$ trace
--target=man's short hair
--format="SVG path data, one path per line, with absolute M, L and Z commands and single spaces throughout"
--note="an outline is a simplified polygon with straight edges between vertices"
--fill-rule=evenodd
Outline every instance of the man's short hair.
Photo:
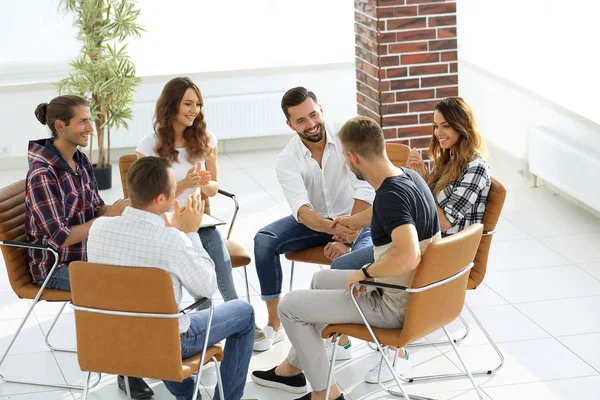
M 383 156 L 385 148 L 385 141 L 382 129 L 375 120 L 364 116 L 358 116 L 349 120 L 343 125 L 338 133 L 338 136 L 345 150 L 354 152 L 364 158 L 370 160 L 376 157 Z
M 171 162 L 163 158 L 151 156 L 147 156 L 139 159 L 134 162 L 129 169 L 126 178 L 126 185 L 131 205 L 135 207 L 142 207 L 151 203 L 158 195 L 163 194 L 168 197 L 171 191 L 171 184 L 168 171 L 171 167 Z
M 285 115 L 288 121 L 290 116 L 287 108 L 302 104 L 306 99 L 310 97 L 318 105 L 318 101 L 316 95 L 312 92 L 303 87 L 296 87 L 287 91 L 284 95 L 281 102 L 281 107 Z

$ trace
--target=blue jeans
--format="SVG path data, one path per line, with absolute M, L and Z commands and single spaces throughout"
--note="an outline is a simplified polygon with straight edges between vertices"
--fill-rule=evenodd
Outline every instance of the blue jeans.
M 54 289 L 58 289 L 62 290 L 71 291 L 70 281 L 69 274 L 69 267 L 70 266 L 66 265 L 61 267 L 57 267 L 52 274 L 45 288 Z M 41 287 L 43 281 L 41 282 L 36 282 L 37 285 Z
M 365 265 L 374 262 L 374 252 L 373 245 L 370 245 L 337 258 L 333 261 L 331 265 L 331 269 L 352 270 L 357 270 L 361 268 Z
M 199 237 L 204 248 L 214 262 L 218 288 L 225 302 L 238 298 L 232 276 L 232 266 L 230 257 L 226 247 L 225 242 L 221 235 L 215 227 L 208 227 L 197 230 Z
M 282 270 L 280 260 L 280 255 L 290 252 L 327 244 L 332 241 L 332 235 L 315 231 L 296 221 L 294 217 L 290 215 L 272 223 L 259 231 L 254 238 L 254 251 L 256 268 L 261 288 L 261 298 L 265 301 L 276 300 L 280 298 L 282 287 Z M 372 246 L 370 228 L 364 228 L 352 247 L 353 252 L 365 247 Z
M 213 317 L 212 325 L 209 333 L 208 346 L 213 345 L 225 339 L 224 357 L 220 365 L 220 370 L 223 383 L 225 399 L 220 399 L 220 393 L 216 385 L 213 400 L 240 400 L 244 391 L 248 369 L 254 342 L 254 311 L 252 306 L 243 300 L 233 300 L 215 307 Z M 186 359 L 202 352 L 208 320 L 208 309 L 189 314 L 190 320 L 190 326 L 186 332 L 181 334 L 181 344 L 182 358 Z M 177 400 L 191 400 L 194 392 L 194 380 L 190 377 L 181 382 L 169 381 L 164 381 L 165 385 L 171 394 L 175 396 Z

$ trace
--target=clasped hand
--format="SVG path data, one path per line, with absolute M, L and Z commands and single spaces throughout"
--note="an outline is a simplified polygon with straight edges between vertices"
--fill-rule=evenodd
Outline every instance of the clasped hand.
M 192 188 L 199 187 L 203 185 L 207 185 L 212 179 L 210 172 L 202 169 L 201 163 L 200 162 L 189 170 L 188 171 L 182 183 L 188 188 Z
M 174 212 L 165 212 L 162 216 L 165 221 L 166 226 L 170 227 L 174 227 L 185 233 L 197 232 L 201 224 L 204 211 L 205 203 L 200 194 L 192 194 L 188 196 L 185 207 L 181 207 L 180 203 L 176 198 L 174 202 Z

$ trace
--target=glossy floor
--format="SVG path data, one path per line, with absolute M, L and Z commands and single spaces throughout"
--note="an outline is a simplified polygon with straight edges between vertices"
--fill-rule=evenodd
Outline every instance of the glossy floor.
M 600 220 L 568 201 L 544 188 L 534 188 L 511 168 L 492 161 L 492 172 L 510 190 L 491 250 L 488 274 L 483 285 L 468 295 L 468 302 L 506 355 L 506 366 L 496 375 L 476 378 L 487 399 L 506 400 L 539 398 L 546 400 L 569 399 L 599 399 L 600 382 L 600 275 Z M 242 243 L 252 255 L 254 233 L 266 223 L 287 215 L 289 210 L 277 183 L 273 167 L 277 151 L 264 151 L 220 154 L 219 180 L 223 189 L 236 193 L 241 209 L 231 238 Z M 49 352 L 43 342 L 43 334 L 48 328 L 57 307 L 50 304 L 40 304 L 26 326 L 0 373 L 51 381 L 80 382 L 84 375 L 79 369 L 75 355 Z M 377 386 L 364 383 L 364 374 L 377 360 L 377 355 L 363 343 L 354 341 L 354 359 L 337 364 L 336 377 L 349 400 L 392 398 L 377 391 Z M 18 300 L 10 288 L 3 265 L 0 269 L 0 351 L 5 349 L 12 333 L 28 305 L 26 301 Z M 408 375 L 458 371 L 458 361 L 448 345 L 415 350 L 411 355 L 415 365 Z M 438 399 L 477 399 L 468 381 L 460 379 L 406 385 L 408 392 Z M 0 383 L 0 400 L 51 400 L 80 398 L 81 393 L 26 385 Z M 473 323 L 471 335 L 460 347 L 467 363 L 474 368 L 492 366 L 497 360 L 472 320 L 466 316 L 467 321 Z M 287 340 L 266 352 L 253 355 L 249 370 L 271 368 L 284 358 L 290 345 Z M 93 400 L 126 399 L 117 389 L 115 376 L 105 376 L 99 386 L 88 397 Z M 249 380 L 244 397 L 264 400 L 292 399 L 298 397 L 281 391 L 259 387 Z M 57 344 L 74 347 L 75 337 L 72 310 L 59 321 L 55 338 Z M 259 296 L 259 287 L 254 265 L 248 267 L 252 298 L 259 324 L 266 324 L 266 310 Z M 318 266 L 302 264 L 297 267 L 294 288 L 306 287 Z M 230 218 L 233 208 L 230 200 L 223 197 L 212 201 L 213 214 L 224 219 Z M 25 177 L 25 170 L 7 170 L 0 173 L 0 187 Z M 116 167 L 113 188 L 101 193 L 106 202 L 112 202 L 122 195 Z M 210 367 L 204 380 L 203 399 L 211 399 L 215 381 L 214 369 Z M 149 381 L 155 392 L 155 400 L 173 399 L 160 381 Z M 245 297 L 244 271 L 236 270 L 234 274 L 239 296 Z M 290 270 L 289 263 L 283 261 L 286 291 Z M 460 327 L 452 325 L 452 330 L 459 334 Z

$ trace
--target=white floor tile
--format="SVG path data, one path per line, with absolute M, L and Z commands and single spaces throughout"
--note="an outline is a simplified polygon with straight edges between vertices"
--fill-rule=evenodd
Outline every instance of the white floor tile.
M 28 300 L 23 299 L 19 299 L 11 289 L 0 289 L 0 303 L 3 307 L 0 307 L 0 320 L 19 319 L 23 318 L 30 307 Z M 33 318 L 33 314 L 29 316 Z
M 482 307 L 489 306 L 502 305 L 507 304 L 507 301 L 505 300 L 487 286 L 484 279 L 484 283 L 480 285 L 480 286 L 473 290 L 468 290 L 466 300 L 468 304 L 472 307 Z
M 550 267 L 511 271 L 505 271 L 489 273 L 486 278 L 486 282 L 489 287 L 505 299 L 512 303 L 517 303 L 596 295 L 600 295 L 600 282 L 576 266 L 566 266 Z
M 600 261 L 600 234 L 596 233 L 592 234 L 587 234 L 558 237 L 544 238 L 540 240 L 554 251 L 570 261 L 577 264 L 584 263 L 595 263 Z
M 571 262 L 536 239 L 528 239 L 524 240 L 501 242 L 492 242 L 488 264 L 488 272 L 492 272 L 533 268 L 540 267 L 566 265 L 571 264 Z
M 485 388 L 485 391 L 495 400 L 537 399 L 550 400 L 569 400 L 573 399 L 584 400 L 595 400 L 599 398 L 598 388 L 600 387 L 600 377 L 599 376 L 588 377 L 540 382 L 503 386 Z
M 532 239 L 532 236 L 525 231 L 506 219 L 505 217 L 501 217 L 498 222 L 496 228 L 496 232 L 493 237 L 493 243 L 499 242 L 520 240 L 527 239 Z
M 46 383 L 66 384 L 53 355 L 49 352 L 42 352 L 8 356 L 5 360 L 0 371 L 6 379 L 13 379 L 35 381 Z M 54 389 L 46 386 L 39 386 L 26 384 L 8 383 L 0 381 L 0 396 L 5 396 L 28 393 L 41 392 L 45 392 Z
M 75 398 L 71 392 L 67 390 L 63 391 L 61 389 L 56 391 L 51 391 L 32 393 L 26 393 L 18 395 L 0 396 L 0 400 L 74 400 Z M 91 396 L 87 398 L 91 399 Z
M 493 375 L 483 377 L 482 387 L 486 387 L 558 379 L 597 375 L 597 372 L 554 338 L 550 338 L 500 344 L 499 346 L 505 358 L 505 365 L 500 371 Z M 495 364 L 494 352 L 490 347 L 475 346 L 473 347 L 464 347 L 460 349 L 462 357 L 471 370 L 487 369 Z M 460 364 L 454 353 L 450 352 L 446 354 L 456 365 Z
M 600 280 L 600 263 L 590 263 L 586 264 L 578 264 L 578 266 L 589 274 Z
M 562 210 L 566 208 L 574 208 L 577 206 L 572 202 L 559 195 L 552 192 L 548 189 L 544 187 L 539 187 L 537 188 L 533 188 L 523 191 L 512 191 L 508 193 L 503 209 L 503 213 L 518 212 L 533 212 L 543 210 Z
M 578 207 L 573 208 L 563 208 L 559 214 L 555 210 L 531 211 L 508 213 L 502 215 L 511 222 L 531 235 L 538 238 L 600 232 L 600 220 L 591 214 Z
M 590 297 L 586 297 L 519 304 L 515 306 L 531 319 L 543 329 L 555 337 L 559 336 L 583 334 L 600 332 L 600 314 L 598 310 L 600 307 L 600 296 L 594 296 Z
M 32 317 L 28 319 L 21 331 L 9 353 L 12 355 L 39 352 L 47 352 L 49 350 L 44 341 L 44 336 L 36 319 Z M 22 320 L 5 320 L 0 323 L 0 355 L 4 354 L 18 327 Z
M 557 339 L 594 368 L 600 372 L 600 333 L 593 333 L 595 334 L 579 335 L 558 337 Z

